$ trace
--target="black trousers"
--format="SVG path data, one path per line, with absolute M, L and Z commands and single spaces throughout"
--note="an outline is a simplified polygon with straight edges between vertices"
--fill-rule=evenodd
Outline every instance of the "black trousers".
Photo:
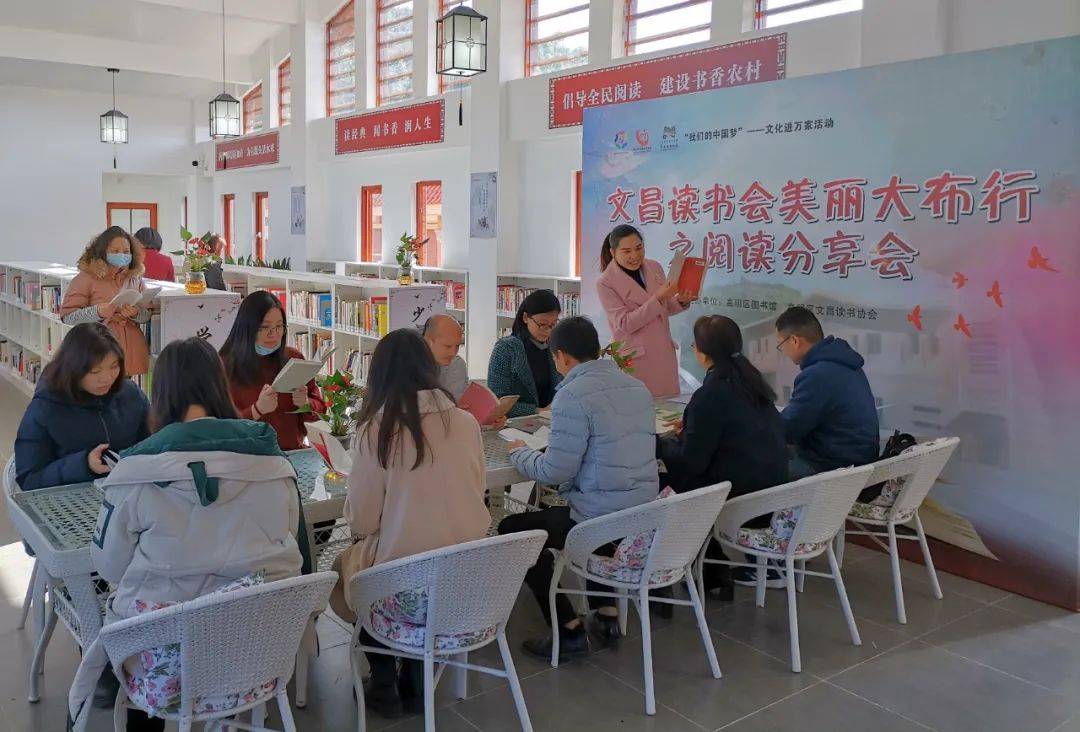
M 550 625 L 551 621 L 548 598 L 551 581 L 554 573 L 554 560 L 548 548 L 562 549 L 565 544 L 566 536 L 576 523 L 570 516 L 570 508 L 566 506 L 557 506 L 540 510 L 520 513 L 508 516 L 500 522 L 498 530 L 501 535 L 539 529 L 547 531 L 548 537 L 536 564 L 526 572 L 525 582 L 533 592 L 546 622 Z M 561 594 L 556 597 L 557 622 L 561 625 L 574 620 L 577 616 L 567 596 Z M 589 597 L 589 606 L 594 609 L 615 606 L 614 599 L 603 597 Z M 613 591 L 610 587 L 589 581 L 585 584 L 590 591 Z M 608 544 L 595 550 L 598 555 L 611 556 L 615 546 Z
M 390 655 L 365 652 L 371 671 L 372 680 L 376 685 L 383 686 L 393 685 L 396 681 L 398 673 L 397 666 L 398 658 Z M 403 673 L 409 674 L 410 678 L 414 680 L 414 688 L 418 689 L 417 693 L 423 694 L 423 662 L 409 659 L 400 659 Z M 360 643 L 364 645 L 383 648 L 388 648 L 362 628 L 359 634 Z
M 127 732 L 164 732 L 165 726 L 165 720 L 158 718 L 152 718 L 140 710 L 127 709 L 127 721 L 126 728 Z

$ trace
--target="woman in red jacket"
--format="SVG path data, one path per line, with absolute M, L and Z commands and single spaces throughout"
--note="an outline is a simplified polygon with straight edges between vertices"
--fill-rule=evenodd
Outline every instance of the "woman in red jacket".
M 284 310 L 276 297 L 265 291 L 251 292 L 242 302 L 229 335 L 220 352 L 229 382 L 230 395 L 242 418 L 266 422 L 275 428 L 281 450 L 301 449 L 306 434 L 305 423 L 318 419 L 312 413 L 296 414 L 295 410 L 309 403 L 313 410 L 321 412 L 326 408 L 313 381 L 289 394 L 279 394 L 270 386 L 289 359 L 305 357 L 299 351 L 285 345 L 287 326 Z

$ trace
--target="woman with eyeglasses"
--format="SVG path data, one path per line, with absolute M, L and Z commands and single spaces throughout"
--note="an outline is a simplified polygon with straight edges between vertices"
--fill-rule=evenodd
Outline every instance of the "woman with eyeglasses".
M 677 283 L 669 282 L 661 264 L 647 257 L 641 233 L 630 225 L 622 224 L 613 228 L 603 242 L 600 260 L 601 274 L 597 282 L 597 293 L 612 333 L 612 340 L 624 344 L 623 352 L 634 359 L 634 376 L 641 380 L 657 398 L 679 394 L 679 374 L 675 346 L 670 333 L 669 317 L 685 311 L 694 299 L 690 292 L 677 292 Z
M 487 386 L 498 397 L 516 395 L 520 398 L 508 414 L 509 417 L 525 416 L 548 409 L 554 397 L 555 389 L 562 377 L 556 369 L 548 344 L 553 329 L 559 319 L 561 308 L 558 298 L 550 289 L 535 290 L 523 300 L 517 311 L 511 334 L 497 341 L 493 348 L 489 363 Z
M 301 449 L 306 432 L 304 424 L 318 419 L 313 413 L 296 414 L 296 409 L 310 404 L 313 411 L 321 411 L 325 408 L 314 381 L 289 394 L 279 394 L 270 386 L 290 358 L 305 358 L 299 351 L 286 345 L 287 324 L 283 307 L 274 295 L 262 290 L 250 293 L 242 302 L 229 335 L 220 352 L 228 378 L 230 395 L 241 417 L 267 423 L 275 429 L 281 450 Z

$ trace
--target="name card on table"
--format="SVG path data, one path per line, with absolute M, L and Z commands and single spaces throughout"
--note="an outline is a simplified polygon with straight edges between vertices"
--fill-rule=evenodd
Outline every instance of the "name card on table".
M 215 144 L 215 168 L 217 171 L 276 164 L 280 161 L 279 133 L 275 131 L 254 136 Z
M 395 148 L 438 143 L 444 141 L 444 129 L 445 106 L 443 98 L 438 100 L 335 119 L 335 155 L 339 155 L 380 149 Z

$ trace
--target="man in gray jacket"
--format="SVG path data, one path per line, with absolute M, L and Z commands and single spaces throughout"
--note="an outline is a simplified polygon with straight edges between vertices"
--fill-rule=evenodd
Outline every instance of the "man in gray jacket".
M 549 534 L 545 548 L 563 548 L 567 533 L 579 522 L 645 503 L 655 498 L 660 487 L 655 457 L 655 414 L 652 395 L 642 382 L 622 372 L 612 360 L 601 360 L 597 330 L 586 317 L 574 317 L 561 321 L 552 332 L 550 345 L 556 367 L 563 376 L 551 406 L 551 435 L 545 452 L 527 449 L 522 442 L 510 443 L 511 460 L 521 474 L 540 483 L 560 486 L 559 493 L 569 504 L 506 517 L 498 527 L 501 534 L 544 528 Z M 556 609 L 560 635 L 560 658 L 568 658 L 588 650 L 588 640 L 583 626 L 565 595 L 558 595 Z M 553 557 L 545 550 L 525 578 L 549 624 L 548 594 L 553 572 Z M 608 645 L 619 639 L 616 609 L 608 598 L 590 598 L 590 604 L 598 613 L 594 632 Z M 551 636 L 524 641 L 525 651 L 542 658 L 551 658 Z M 590 589 L 607 592 L 611 588 L 590 584 Z

